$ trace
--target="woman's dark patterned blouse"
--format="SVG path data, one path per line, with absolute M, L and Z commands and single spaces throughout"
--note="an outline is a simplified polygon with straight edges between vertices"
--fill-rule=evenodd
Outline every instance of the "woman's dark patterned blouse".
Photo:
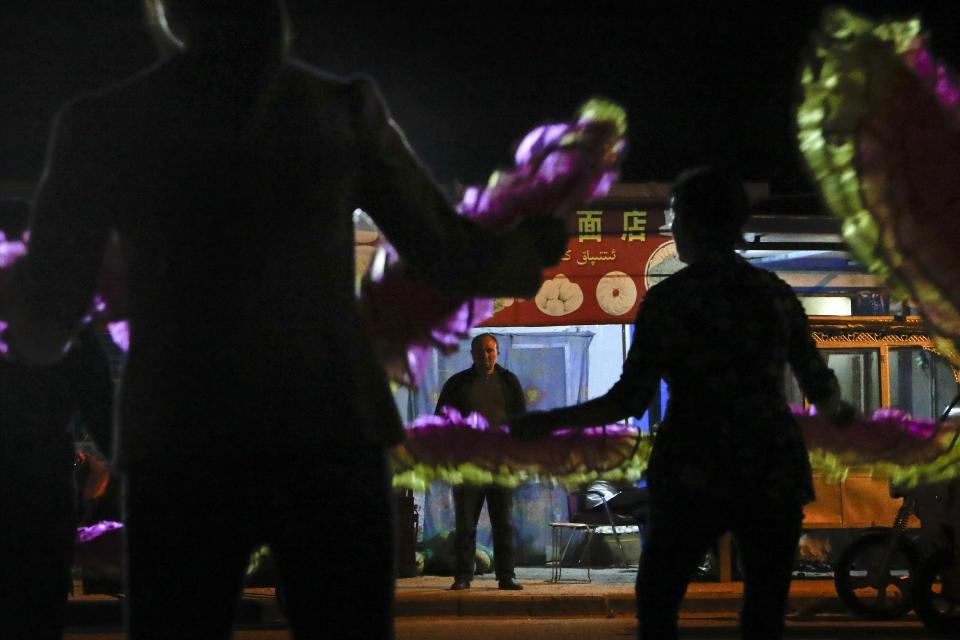
M 810 335 L 806 315 L 790 287 L 772 273 L 755 268 L 735 254 L 716 262 L 692 264 L 651 289 L 638 310 L 634 337 L 621 378 L 607 394 L 635 416 L 643 415 L 662 377 L 669 386 L 670 395 L 665 417 L 656 436 L 647 477 L 654 499 L 687 499 L 705 494 L 718 499 L 765 502 L 808 502 L 814 498 L 809 461 L 800 430 L 785 400 L 784 378 L 788 362 L 807 396 L 813 401 L 826 400 L 834 390 L 835 376 L 820 356 Z

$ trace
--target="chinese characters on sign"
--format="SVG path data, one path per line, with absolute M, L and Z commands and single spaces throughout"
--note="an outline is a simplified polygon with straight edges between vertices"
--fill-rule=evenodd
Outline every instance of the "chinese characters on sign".
M 578 230 L 579 234 L 578 239 L 580 243 L 588 241 L 602 242 L 602 211 L 577 211 L 578 221 Z
M 673 243 L 666 231 L 664 210 L 667 203 L 642 201 L 638 202 L 618 202 L 607 208 L 598 203 L 597 209 L 576 211 L 567 221 L 568 246 L 558 265 L 546 271 L 541 289 L 533 299 L 512 301 L 509 306 L 501 305 L 501 310 L 484 326 L 548 326 L 562 324 L 599 324 L 628 322 L 647 290 L 647 271 L 653 256 L 665 251 L 664 246 Z
M 621 235 L 621 239 L 628 242 L 638 241 L 642 242 L 646 240 L 646 233 L 647 211 L 632 210 L 634 211 L 623 211 L 623 230 Z
M 578 243 L 590 241 L 597 242 L 602 242 L 603 228 L 603 211 L 577 211 L 578 237 Z M 647 212 L 639 210 L 630 210 L 622 212 L 622 231 L 620 235 L 621 240 L 628 242 L 641 241 L 646 241 Z

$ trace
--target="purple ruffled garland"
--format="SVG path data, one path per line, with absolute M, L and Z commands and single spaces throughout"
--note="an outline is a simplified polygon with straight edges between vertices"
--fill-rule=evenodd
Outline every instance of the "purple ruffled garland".
M 882 408 L 874 411 L 870 418 L 860 418 L 847 427 L 837 428 L 824 419 L 817 417 L 814 408 L 806 409 L 794 406 L 793 411 L 801 425 L 808 448 L 819 449 L 838 454 L 853 453 L 865 463 L 884 462 L 906 465 L 926 462 L 944 452 L 943 445 L 937 436 L 944 428 L 953 429 L 952 425 L 945 426 L 937 421 L 913 418 L 910 414 L 895 408 Z
M 77 543 L 82 544 L 87 543 L 111 531 L 123 528 L 124 524 L 114 521 L 101 521 L 93 525 L 80 527 L 77 528 Z
M 627 461 L 633 454 L 640 435 L 635 427 L 621 424 L 557 431 L 550 437 L 537 442 L 524 442 L 513 438 L 505 428 L 491 425 L 478 413 L 463 414 L 451 407 L 443 407 L 440 415 L 421 416 L 407 427 L 407 438 L 397 459 L 401 466 L 416 464 L 440 467 L 455 467 L 468 463 L 487 470 L 528 471 L 561 476 L 585 469 L 599 469 L 615 467 Z

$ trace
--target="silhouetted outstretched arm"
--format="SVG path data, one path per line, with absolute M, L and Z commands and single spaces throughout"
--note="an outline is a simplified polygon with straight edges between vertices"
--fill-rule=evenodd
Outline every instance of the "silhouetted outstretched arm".
M 106 199 L 110 190 L 100 183 L 107 179 L 96 167 L 103 151 L 94 145 L 96 126 L 83 115 L 82 103 L 75 103 L 62 110 L 55 123 L 44 176 L 39 189 L 31 218 L 28 254 L 16 267 L 6 313 L 10 326 L 10 341 L 20 360 L 29 366 L 41 366 L 55 362 L 63 356 L 83 317 L 89 313 L 109 231 L 106 212 Z M 90 198 L 90 193 L 103 194 L 104 198 Z
M 556 430 L 566 428 L 581 428 L 611 424 L 632 416 L 639 417 L 644 414 L 659 384 L 660 370 L 657 359 L 660 350 L 657 343 L 658 332 L 654 326 L 655 315 L 652 311 L 652 295 L 640 305 L 635 325 L 634 340 L 628 352 L 620 379 L 606 394 L 581 404 L 508 418 L 511 433 L 521 440 L 536 440 Z
M 362 165 L 356 190 L 360 206 L 371 215 L 408 264 L 424 279 L 447 291 L 472 296 L 533 296 L 541 285 L 543 266 L 556 263 L 567 245 L 562 221 L 545 218 L 529 222 L 510 232 L 498 233 L 479 227 L 457 213 L 447 197 L 438 187 L 408 145 L 402 133 L 387 113 L 380 95 L 371 81 L 361 79 L 353 81 L 359 102 Z
M 816 408 L 818 413 L 837 426 L 847 425 L 857 417 L 857 411 L 850 403 L 842 399 L 839 384 L 833 371 L 828 367 L 811 336 L 808 320 L 799 300 L 793 295 L 784 295 L 783 299 L 789 301 L 789 307 L 785 310 L 789 314 L 790 334 L 788 349 L 788 361 L 803 391 Z

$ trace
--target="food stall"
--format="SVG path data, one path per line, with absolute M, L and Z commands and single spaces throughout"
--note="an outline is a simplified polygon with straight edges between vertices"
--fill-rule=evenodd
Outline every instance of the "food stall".
M 616 380 L 632 336 L 632 324 L 638 305 L 649 289 L 684 265 L 678 261 L 664 212 L 669 186 L 662 183 L 616 185 L 610 195 L 568 219 L 569 246 L 558 265 L 546 272 L 538 295 L 528 300 L 496 300 L 496 314 L 481 326 L 501 339 L 501 363 L 519 375 L 531 409 L 547 409 L 599 396 Z M 814 338 L 840 379 L 844 396 L 866 411 L 895 405 L 920 417 L 932 418 L 956 392 L 957 372 L 936 355 L 919 319 L 909 315 L 908 305 L 891 300 L 876 279 L 851 260 L 839 237 L 836 222 L 823 216 L 778 211 L 776 202 L 771 210 L 755 207 L 758 213 L 747 223 L 743 253 L 750 262 L 774 271 L 795 289 L 809 314 Z M 818 500 L 807 507 L 806 524 L 809 529 L 846 530 L 891 523 L 900 501 L 889 496 L 888 482 L 854 470 L 842 479 L 816 477 Z M 566 494 L 560 488 L 520 486 L 516 495 L 515 520 L 519 535 L 518 564 L 540 564 L 546 554 L 549 522 L 566 519 Z M 436 363 L 418 393 L 404 394 L 400 402 L 408 418 L 432 411 L 445 378 L 470 365 L 468 341 L 463 342 L 459 353 L 451 357 L 436 356 Z M 426 537 L 452 525 L 452 504 L 442 487 L 417 496 Z M 664 385 L 638 426 L 645 431 L 659 422 L 666 398 Z M 752 183 L 747 187 L 753 202 L 769 200 L 765 185 Z M 792 403 L 805 403 L 792 376 L 788 376 L 787 393 Z M 721 562 L 720 578 L 731 576 L 731 562 Z M 478 540 L 484 542 L 486 518 L 482 517 Z M 548 384 L 559 377 L 565 384 Z

